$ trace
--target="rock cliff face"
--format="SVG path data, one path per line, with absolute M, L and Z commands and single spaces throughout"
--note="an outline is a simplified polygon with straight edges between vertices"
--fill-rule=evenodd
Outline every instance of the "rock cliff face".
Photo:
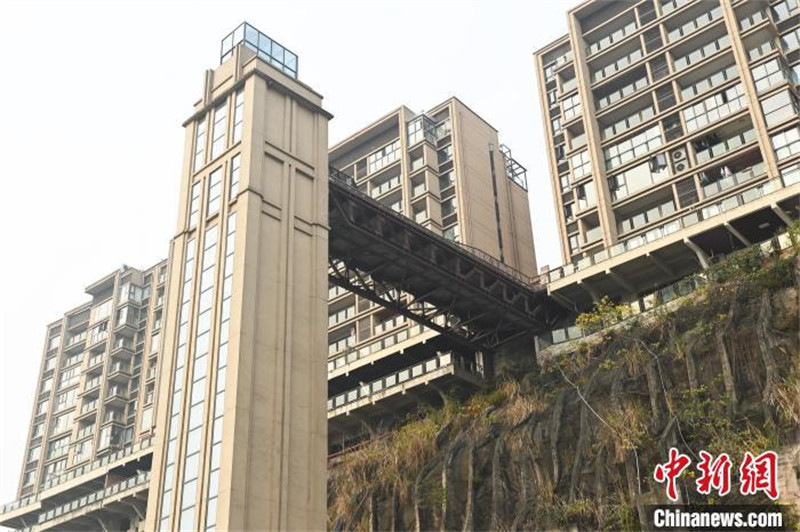
M 733 492 L 738 492 L 736 469 L 744 451 L 778 450 L 781 455 L 782 499 L 799 503 L 797 480 L 800 470 L 800 348 L 798 337 L 800 259 L 796 250 L 781 257 L 762 257 L 757 250 L 746 250 L 713 267 L 708 280 L 695 294 L 664 309 L 605 330 L 569 348 L 540 353 L 538 361 L 526 366 L 523 361 L 535 359 L 530 349 L 517 348 L 518 369 L 500 377 L 492 388 L 461 404 L 448 399 L 442 407 L 427 409 L 398 429 L 346 456 L 329 470 L 329 528 L 337 530 L 635 530 L 643 526 L 644 505 L 666 501 L 662 487 L 651 480 L 655 464 L 664 461 L 670 446 L 695 457 L 702 448 L 714 454 L 726 452 L 734 459 Z M 684 475 L 679 486 L 683 502 L 714 502 L 713 498 L 699 496 L 689 475 Z M 723 502 L 735 502 L 740 495 L 728 495 Z M 747 503 L 760 502 L 751 495 Z

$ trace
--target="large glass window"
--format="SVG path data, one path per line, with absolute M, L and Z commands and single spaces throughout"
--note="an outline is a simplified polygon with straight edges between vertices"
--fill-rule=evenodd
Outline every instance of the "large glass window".
M 570 164 L 573 180 L 578 180 L 590 174 L 591 172 L 590 158 L 588 150 L 585 150 L 570 157 Z
M 731 43 L 728 35 L 724 35 L 719 38 L 703 46 L 694 48 L 691 52 L 681 57 L 676 58 L 674 62 L 675 71 L 679 71 L 708 57 L 725 48 Z
M 213 160 L 220 156 L 225 150 L 227 147 L 227 134 L 228 116 L 227 101 L 225 101 L 214 110 L 214 121 L 212 135 L 211 160 Z
M 237 196 L 239 188 L 241 156 L 238 154 L 232 158 L 230 163 L 229 182 L 229 200 L 231 200 Z
M 205 117 L 202 117 L 197 121 L 196 126 L 194 160 L 194 172 L 198 171 L 203 166 L 205 162 L 206 123 Z
M 192 185 L 189 211 L 189 228 L 194 227 L 198 222 L 200 210 L 200 199 L 202 187 L 202 181 L 197 181 Z
M 373 173 L 398 160 L 400 153 L 400 140 L 398 139 L 381 149 L 371 154 L 367 158 L 368 172 Z
M 617 200 L 625 197 L 638 191 L 646 188 L 655 183 L 668 177 L 670 173 L 663 154 L 659 154 L 659 156 L 653 158 L 649 161 L 645 162 L 609 178 L 609 186 L 613 200 Z
M 225 243 L 225 255 L 223 266 L 222 304 L 218 320 L 220 324 L 216 365 L 216 380 L 214 402 L 214 418 L 212 424 L 211 459 L 207 499 L 206 530 L 214 530 L 216 523 L 216 511 L 218 491 L 218 482 L 222 441 L 222 427 L 224 412 L 225 385 L 228 354 L 229 329 L 231 312 L 236 224 L 236 212 L 228 216 Z
M 800 1 L 796 0 L 784 0 L 773 5 L 772 8 L 777 22 L 785 20 L 800 12 Z
M 578 94 L 572 96 L 565 99 L 562 103 L 563 113 L 563 117 L 565 121 L 569 121 L 571 119 L 580 115 L 582 110 L 580 98 Z
M 752 68 L 752 72 L 756 87 L 758 92 L 763 92 L 773 86 L 785 81 L 789 82 L 790 76 L 781 59 L 776 58 Z
M 779 132 L 771 137 L 773 146 L 778 160 L 783 160 L 799 153 L 800 153 L 800 127 L 796 126 L 795 127 Z
M 628 232 L 637 229 L 674 213 L 676 209 L 673 199 L 662 204 L 655 206 L 624 218 L 620 221 L 618 229 L 620 233 Z
M 796 118 L 800 113 L 797 102 L 793 94 L 787 88 L 769 97 L 762 100 L 762 107 L 768 128 L 779 124 L 791 118 Z
M 209 174 L 208 187 L 208 193 L 207 198 L 206 217 L 219 212 L 222 189 L 222 182 L 223 168 L 219 167 Z
M 623 141 L 612 145 L 604 149 L 605 163 L 607 171 L 633 160 L 661 146 L 663 142 L 662 138 L 660 125 L 656 125 L 648 129 Z
M 732 87 L 704 99 L 698 103 L 683 110 L 682 112 L 688 132 L 693 131 L 715 122 L 745 107 L 747 101 L 744 88 L 740 82 Z
M 191 238 L 186 242 L 183 277 L 184 281 L 182 290 L 177 341 L 178 345 L 175 354 L 175 365 L 172 382 L 172 397 L 170 401 L 170 415 L 168 425 L 168 439 L 166 447 L 164 476 L 159 523 L 159 530 L 165 530 L 169 529 L 172 506 L 173 483 L 177 445 L 177 437 L 179 428 L 181 412 L 184 369 L 188 343 L 190 311 L 194 285 L 195 239 Z
M 786 33 L 781 35 L 781 43 L 783 50 L 785 54 L 789 54 L 791 52 L 800 48 L 800 27 L 798 27 Z
M 588 183 L 581 185 L 576 189 L 577 203 L 578 210 L 581 211 L 593 206 L 596 204 L 596 199 L 594 183 L 589 181 Z
M 241 89 L 236 92 L 234 103 L 233 128 L 233 143 L 236 143 L 240 141 L 242 137 L 244 113 L 244 90 Z

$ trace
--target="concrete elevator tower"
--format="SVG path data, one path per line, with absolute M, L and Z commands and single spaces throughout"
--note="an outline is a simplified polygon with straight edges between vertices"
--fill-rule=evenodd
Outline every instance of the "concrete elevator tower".
M 322 97 L 297 79 L 297 56 L 245 22 L 223 40 L 220 67 L 206 72 L 204 92 L 187 121 L 178 227 L 172 245 L 164 355 L 157 419 L 157 434 L 146 523 L 147 530 L 323 530 L 326 526 L 326 363 L 327 329 L 328 181 L 327 126 L 331 115 L 321 107 Z

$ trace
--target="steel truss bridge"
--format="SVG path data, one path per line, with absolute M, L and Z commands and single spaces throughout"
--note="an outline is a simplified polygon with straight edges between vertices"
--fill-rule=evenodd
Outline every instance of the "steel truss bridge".
M 350 177 L 331 167 L 329 174 L 329 281 L 436 331 L 471 350 L 491 351 L 503 343 L 528 333 L 538 334 L 551 329 L 568 311 L 548 295 L 544 286 L 480 251 L 449 240 L 421 226 L 358 190 Z

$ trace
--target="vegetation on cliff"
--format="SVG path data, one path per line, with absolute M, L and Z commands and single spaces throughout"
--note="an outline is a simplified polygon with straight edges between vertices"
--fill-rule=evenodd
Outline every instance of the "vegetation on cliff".
M 754 453 L 800 442 L 800 343 L 798 339 L 798 279 L 800 275 L 800 250 L 794 230 L 791 249 L 779 256 L 764 256 L 758 246 L 737 252 L 705 272 L 703 285 L 690 296 L 642 316 L 626 317 L 623 309 L 606 300 L 577 322 L 588 329 L 623 319 L 619 326 L 606 328 L 560 354 L 541 359 L 532 371 L 500 377 L 492 388 L 461 403 L 449 398 L 440 409 L 424 409 L 400 428 L 346 456 L 329 471 L 329 528 L 337 530 L 533 530 L 572 527 L 582 529 L 639 530 L 641 505 L 664 501 L 662 486 L 652 484 L 652 470 L 673 446 L 696 458 L 701 449 L 740 457 L 746 450 Z M 683 501 L 715 503 L 715 498 L 698 496 L 690 474 L 681 479 Z M 729 494 L 725 502 L 734 502 L 738 496 Z

